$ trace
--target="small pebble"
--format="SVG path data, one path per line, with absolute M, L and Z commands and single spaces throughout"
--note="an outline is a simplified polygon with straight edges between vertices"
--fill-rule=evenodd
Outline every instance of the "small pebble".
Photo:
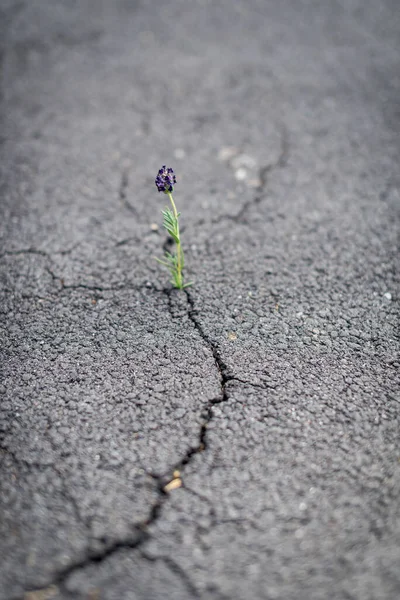
M 247 170 L 243 168 L 238 168 L 235 173 L 235 177 L 238 181 L 242 181 L 246 179 L 247 177 Z
M 233 157 L 237 155 L 238 151 L 239 150 L 235 147 L 231 146 L 227 146 L 220 149 L 218 156 L 219 160 L 224 161 L 228 161 L 232 159 Z
M 390 292 L 386 292 L 385 294 L 384 292 L 384 297 L 388 300 L 390 301 L 392 298 L 392 296 Z
M 168 493 L 172 491 L 181 487 L 182 485 L 182 480 L 179 478 L 175 478 L 166 485 L 164 487 L 164 492 Z

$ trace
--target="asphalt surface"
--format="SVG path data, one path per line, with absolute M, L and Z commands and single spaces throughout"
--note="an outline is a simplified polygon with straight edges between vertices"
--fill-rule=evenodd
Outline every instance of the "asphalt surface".
M 0 600 L 189 600 L 394 600 L 400 597 L 400 483 L 397 235 L 400 192 L 400 10 L 396 0 L 220 0 L 116 1 L 0 1 L 1 76 L 0 141 L 1 260 L 0 507 Z M 167 276 L 153 258 L 168 244 L 160 224 L 165 197 L 157 193 L 153 179 L 162 163 L 173 167 L 178 177 L 175 199 L 181 212 L 188 277 L 196 282 L 187 292 L 172 291 Z

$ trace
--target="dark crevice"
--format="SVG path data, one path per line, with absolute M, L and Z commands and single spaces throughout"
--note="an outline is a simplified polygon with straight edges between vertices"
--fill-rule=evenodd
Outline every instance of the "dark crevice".
M 129 184 L 129 180 L 128 173 L 127 169 L 122 171 L 120 184 L 119 189 L 119 198 L 123 205 L 126 209 L 137 217 L 139 217 L 138 213 L 135 207 L 128 201 L 127 196 L 127 192 Z
M 37 255 L 45 257 L 50 260 L 52 255 L 60 255 L 64 256 L 69 254 L 81 244 L 79 242 L 75 244 L 70 248 L 65 250 L 55 251 L 50 253 L 43 250 L 37 249 L 32 247 L 24 249 L 4 251 L 0 256 L 0 258 L 7 256 L 16 256 L 29 254 L 33 255 Z
M 189 290 L 183 290 L 187 300 L 186 312 L 189 319 L 201 338 L 209 348 L 214 359 L 215 365 L 219 375 L 220 383 L 220 394 L 216 397 L 209 400 L 203 410 L 202 417 L 202 421 L 196 446 L 189 448 L 185 455 L 175 466 L 173 470 L 181 470 L 190 462 L 195 455 L 206 450 L 207 446 L 206 436 L 208 426 L 213 418 L 213 405 L 228 401 L 228 393 L 226 389 L 228 382 L 235 379 L 228 371 L 228 368 L 221 357 L 217 344 L 206 334 L 198 318 L 193 298 Z M 168 308 L 172 319 L 175 318 L 173 296 L 174 290 L 170 288 L 165 288 L 161 291 L 168 297 Z
M 198 443 L 194 446 L 188 449 L 186 453 L 180 461 L 175 466 L 173 470 L 181 470 L 190 463 L 192 459 L 195 455 L 204 451 L 207 449 L 207 429 L 214 416 L 213 411 L 213 405 L 228 401 L 227 383 L 234 379 L 228 372 L 228 368 L 222 359 L 217 345 L 205 332 L 200 322 L 197 317 L 197 313 L 192 295 L 188 290 L 184 290 L 187 300 L 187 316 L 202 339 L 208 346 L 213 356 L 216 368 L 218 372 L 220 381 L 220 394 L 216 397 L 209 400 L 203 410 L 202 417 L 202 421 L 199 432 Z M 173 310 L 172 289 L 164 288 L 162 292 L 168 296 L 168 306 L 172 318 L 176 317 Z
M 28 249 L 23 249 L 12 251 L 6 251 L 1 254 L 0 253 L 0 258 L 2 258 L 6 256 L 15 256 L 27 254 L 30 254 L 42 256 L 49 258 L 49 256 L 47 252 L 40 250 L 32 248 L 26 248 Z
M 181 470 L 191 462 L 193 456 L 206 450 L 207 445 L 206 442 L 206 438 L 207 428 L 213 417 L 212 405 L 213 401 L 210 401 L 206 408 L 204 409 L 203 414 L 203 421 L 200 427 L 198 442 L 196 446 L 189 448 L 184 457 L 179 462 L 175 467 L 175 470 Z
M 97 292 L 106 292 L 110 291 L 115 292 L 126 290 L 134 290 L 138 291 L 145 290 L 152 290 L 158 292 L 162 291 L 152 284 L 148 282 L 141 285 L 137 285 L 126 283 L 124 283 L 108 286 L 90 285 L 81 283 L 73 284 L 65 284 L 63 278 L 56 274 L 54 272 L 50 267 L 46 266 L 45 269 L 49 274 L 53 280 L 59 283 L 61 287 L 56 291 L 60 292 L 64 290 L 77 290 L 82 289 Z
M 232 381 L 236 381 L 245 385 L 256 388 L 266 390 L 267 386 L 260 384 L 248 381 L 240 378 L 236 376 L 231 375 L 227 377 L 227 382 Z
M 30 593 L 41 590 L 50 586 L 62 586 L 70 575 L 77 571 L 81 570 L 101 562 L 116 552 L 123 549 L 135 549 L 142 543 L 147 536 L 147 534 L 139 529 L 133 533 L 127 536 L 123 539 L 114 541 L 103 548 L 96 551 L 90 550 L 86 556 L 71 563 L 65 568 L 59 572 L 57 576 L 51 581 L 41 585 L 40 587 L 29 587 L 25 593 Z M 14 598 L 11 600 L 23 600 L 20 596 Z
M 63 586 L 68 577 L 76 571 L 101 562 L 122 549 L 137 549 L 151 537 L 147 529 L 156 522 L 160 516 L 163 505 L 167 501 L 169 494 L 165 489 L 166 482 L 172 479 L 165 476 L 151 475 L 157 483 L 159 498 L 150 511 L 148 518 L 143 522 L 132 524 L 130 534 L 125 537 L 106 543 L 101 549 L 89 549 L 85 556 L 74 561 L 59 572 L 54 579 L 46 584 Z M 202 339 L 209 348 L 214 358 L 215 366 L 219 373 L 220 385 L 220 395 L 208 401 L 203 411 L 197 444 L 187 450 L 184 456 L 175 466 L 173 470 L 181 472 L 191 461 L 196 454 L 207 450 L 207 428 L 213 417 L 213 405 L 223 402 L 228 400 L 227 385 L 229 381 L 240 380 L 229 373 L 228 368 L 221 357 L 217 343 L 211 339 L 205 331 L 198 317 L 193 297 L 189 291 L 185 290 L 187 316 Z M 164 562 L 184 581 L 187 588 L 193 594 L 199 594 L 183 570 L 171 560 L 161 557 Z M 49 268 L 48 270 L 53 279 L 61 282 L 63 289 L 86 289 L 98 291 L 115 290 L 124 289 L 121 287 L 108 288 L 97 286 L 75 285 L 66 286 Z M 157 289 L 153 287 L 154 291 L 165 294 L 168 299 L 168 308 L 173 319 L 175 317 L 174 310 L 176 296 L 173 295 L 174 290 L 170 288 Z M 85 524 L 77 504 L 70 494 L 66 494 L 64 498 L 71 503 L 79 521 Z M 42 469 L 48 465 L 31 465 L 27 463 L 27 467 L 35 466 Z M 30 588 L 33 592 L 39 588 Z M 2 451 L 9 452 L 4 447 Z M 48 466 L 54 468 L 53 464 Z
M 164 563 L 184 584 L 187 590 L 190 594 L 192 598 L 199 598 L 200 596 L 198 591 L 194 585 L 186 572 L 171 558 L 167 556 L 160 556 L 154 557 L 149 555 L 142 551 L 140 551 L 140 555 L 146 560 L 150 562 L 156 562 L 160 561 Z
M 176 318 L 175 317 L 173 310 L 172 299 L 172 291 L 174 291 L 170 288 L 166 288 L 166 287 L 162 289 L 162 293 L 166 296 L 167 300 L 167 302 L 168 310 L 172 319 Z
M 45 585 L 41 585 L 41 589 L 50 585 L 63 586 L 70 575 L 77 571 L 102 562 L 117 552 L 124 549 L 137 549 L 150 539 L 148 528 L 159 519 L 163 505 L 167 501 L 169 494 L 165 489 L 167 478 L 152 474 L 152 478 L 157 482 L 159 498 L 152 508 L 146 520 L 132 526 L 133 532 L 125 537 L 111 542 L 98 550 L 89 549 L 85 556 L 71 563 L 59 572 L 54 579 Z M 207 427 L 213 417 L 212 405 L 228 400 L 226 384 L 229 380 L 225 363 L 221 359 L 217 346 L 205 333 L 197 317 L 193 299 L 189 291 L 185 290 L 187 301 L 187 314 L 194 327 L 201 337 L 209 347 L 213 357 L 220 376 L 221 391 L 219 396 L 209 401 L 203 412 L 203 421 L 200 427 L 197 445 L 189 449 L 181 460 L 174 467 L 173 471 L 181 471 L 192 459 L 197 454 L 206 450 L 206 439 Z M 184 581 L 187 588 L 194 597 L 199 597 L 198 592 L 184 571 L 171 559 L 162 557 L 154 560 L 161 560 Z M 165 288 L 160 291 L 168 297 L 169 309 L 172 315 L 172 290 Z M 34 591 L 40 588 L 31 588 L 27 591 Z M 80 511 L 75 504 L 78 517 Z M 150 559 L 143 554 L 144 557 Z
M 230 220 L 242 224 L 248 224 L 246 215 L 251 207 L 259 204 L 264 198 L 270 174 L 275 170 L 282 169 L 287 166 L 289 155 L 289 142 L 287 130 L 283 126 L 281 136 L 281 151 L 276 161 L 268 164 L 261 167 L 258 174 L 260 183 L 256 189 L 256 196 L 250 200 L 244 203 L 240 210 L 235 215 L 225 214 L 220 216 L 211 221 L 214 224 L 218 224 L 226 220 Z
M 108 288 L 101 286 L 91 286 L 84 284 L 65 284 L 64 279 L 60 276 L 54 273 L 54 272 L 50 267 L 46 266 L 46 270 L 49 274 L 51 276 L 52 280 L 57 282 L 60 284 L 60 288 L 58 291 L 69 289 L 84 289 L 92 291 L 101 291 L 99 292 L 108 291 L 113 291 L 118 289 L 122 289 L 122 287 L 112 288 L 113 287 Z
M 228 383 L 230 376 L 228 372 L 228 368 L 221 357 L 218 346 L 205 332 L 198 318 L 193 298 L 189 290 L 184 290 L 189 305 L 188 316 L 200 336 L 210 349 L 220 376 L 221 393 L 220 398 L 216 401 L 220 402 L 228 400 L 226 389 L 226 384 Z
M 170 494 L 165 490 L 166 482 L 171 481 L 171 476 L 161 476 L 153 474 L 152 478 L 156 481 L 159 497 L 157 501 L 152 507 L 148 517 L 145 521 L 132 525 L 132 532 L 125 537 L 110 542 L 100 549 L 89 549 L 83 558 L 78 559 L 59 571 L 55 578 L 46 584 L 63 587 L 68 577 L 77 571 L 102 562 L 120 550 L 140 548 L 151 536 L 148 530 L 160 517 L 163 506 Z M 201 338 L 210 349 L 219 375 L 220 383 L 220 392 L 218 396 L 208 401 L 203 410 L 197 444 L 187 450 L 184 456 L 175 466 L 172 471 L 180 473 L 191 461 L 193 457 L 207 449 L 207 428 L 213 417 L 213 406 L 228 400 L 227 383 L 234 379 L 228 372 L 228 368 L 221 357 L 217 344 L 207 335 L 198 317 L 193 297 L 188 290 L 183 290 L 187 300 L 185 310 L 189 319 Z M 199 597 L 199 593 L 183 569 L 171 559 L 166 557 L 161 557 L 153 560 L 161 560 L 184 582 L 186 587 L 193 597 Z M 168 300 L 168 310 L 174 319 L 174 301 L 173 290 L 169 288 L 158 289 L 153 286 L 153 290 L 166 295 Z M 80 288 L 101 291 L 108 289 L 97 286 L 93 287 L 81 285 L 73 286 L 65 286 L 62 281 L 49 269 L 50 273 L 54 279 L 61 281 L 63 288 Z M 74 507 L 79 518 L 80 516 L 79 509 L 74 502 Z M 141 552 L 142 556 L 149 560 L 153 559 Z M 117 291 L 123 288 L 109 288 Z M 40 588 L 32 588 L 28 591 L 34 591 Z M 47 587 L 42 585 L 40 589 Z
M 103 547 L 95 550 L 90 548 L 84 557 L 78 559 L 72 562 L 58 573 L 53 580 L 41 585 L 40 587 L 29 587 L 26 592 L 31 592 L 38 591 L 51 585 L 62 587 L 65 583 L 69 576 L 78 571 L 102 562 L 120 550 L 129 549 L 136 549 L 142 544 L 149 539 L 148 527 L 152 524 L 159 518 L 162 507 L 169 495 L 164 491 L 162 482 L 157 478 L 153 478 L 158 480 L 158 485 L 159 499 L 152 507 L 147 519 L 131 526 L 131 533 L 120 539 L 105 543 Z M 10 600 L 22 600 L 19 596 Z

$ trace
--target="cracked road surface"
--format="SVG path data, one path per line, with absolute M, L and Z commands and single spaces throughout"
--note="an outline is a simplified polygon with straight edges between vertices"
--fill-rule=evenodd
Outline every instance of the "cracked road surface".
M 400 491 L 397 230 L 400 183 L 399 165 L 400 14 L 395 0 L 325 0 L 117 1 L 0 0 L 1 120 L 0 201 L 1 363 L 0 402 L 0 600 L 189 600 L 394 600 L 400 597 Z M 189 278 L 196 284 L 185 292 L 174 292 L 154 259 L 168 243 L 161 229 L 161 209 L 166 201 L 153 186 L 157 169 L 166 162 L 175 168 Z

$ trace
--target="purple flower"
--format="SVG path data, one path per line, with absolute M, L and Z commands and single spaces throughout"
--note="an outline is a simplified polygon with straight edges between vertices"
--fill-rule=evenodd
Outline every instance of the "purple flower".
M 155 183 L 159 192 L 169 193 L 173 191 L 173 187 L 176 183 L 176 178 L 174 172 L 172 168 L 167 168 L 164 164 L 160 170 L 159 170 L 155 180 Z

